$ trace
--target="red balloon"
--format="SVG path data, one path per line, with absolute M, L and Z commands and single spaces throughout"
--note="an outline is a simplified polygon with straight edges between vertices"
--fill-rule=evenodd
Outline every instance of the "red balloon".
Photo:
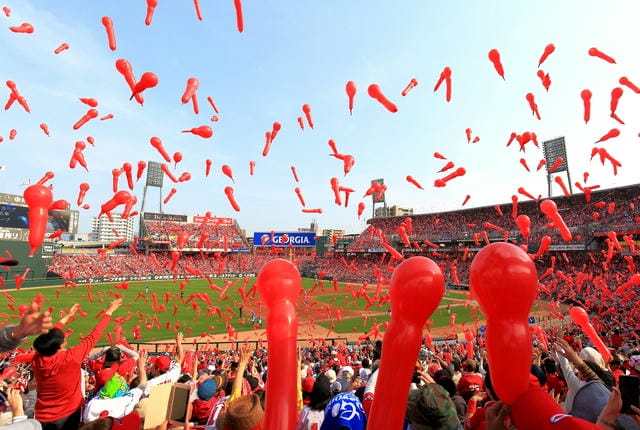
M 108 201 L 101 205 L 101 211 L 98 218 L 104 214 L 110 216 L 110 212 L 116 207 L 120 205 L 125 204 L 131 201 L 133 197 L 129 192 L 124 190 L 119 190 L 121 191 L 116 192 L 112 198 Z
M 232 170 L 231 167 L 225 164 L 221 167 L 222 173 L 228 177 L 234 182 L 235 182 L 233 176 Z
M 589 320 L 587 312 L 582 307 L 576 306 L 570 310 L 570 316 L 574 323 L 581 327 L 585 333 L 593 343 L 596 348 L 601 354 L 605 362 L 607 363 L 613 358 L 610 351 L 599 336 Z
M 181 162 L 183 158 L 183 154 L 180 152 L 175 152 L 173 155 L 174 167 L 180 162 Z
M 311 106 L 308 104 L 304 104 L 302 107 L 303 113 L 304 113 L 310 128 L 314 129 L 314 125 L 311 113 Z
M 470 269 L 470 287 L 473 294 L 477 299 L 487 319 L 486 342 L 493 386 L 500 399 L 508 404 L 512 404 L 517 397 L 528 389 L 532 352 L 532 341 L 528 323 L 528 316 L 537 292 L 538 281 L 535 265 L 527 253 L 517 246 L 499 241 L 484 247 L 472 261 Z
M 10 30 L 15 33 L 21 33 L 30 34 L 34 32 L 34 26 L 29 23 L 23 23 L 19 26 L 15 26 L 9 27 Z
M 116 49 L 116 43 L 114 30 L 113 26 L 113 22 L 111 18 L 107 16 L 103 16 L 101 20 L 102 23 L 105 28 L 107 34 L 108 40 L 108 42 L 110 50 L 115 51 Z
M 185 90 L 181 98 L 181 101 L 183 104 L 188 103 L 195 94 L 196 91 L 199 87 L 199 81 L 197 78 L 191 77 L 187 79 L 187 82 Z
M 171 158 L 164 148 L 161 139 L 158 137 L 151 137 L 150 140 L 151 145 L 157 150 L 164 159 L 167 162 L 171 162 Z
M 276 259 L 270 261 L 263 266 L 258 275 L 257 282 L 257 287 L 260 297 L 267 307 L 266 326 L 267 338 L 269 345 L 269 370 L 267 374 L 267 383 L 271 394 L 266 399 L 264 422 L 264 428 L 271 429 L 292 429 L 296 427 L 297 409 L 297 397 L 299 373 L 297 367 L 297 349 L 296 345 L 298 322 L 295 306 L 296 301 L 301 289 L 301 277 L 294 264 L 284 259 Z
M 137 168 L 136 176 L 136 180 L 139 180 L 142 176 L 147 165 L 147 163 L 146 162 L 141 160 L 142 161 L 138 161 Z
M 205 176 L 208 177 L 210 173 L 210 171 L 212 164 L 212 160 L 208 159 L 205 162 Z
M 145 25 L 149 26 L 151 24 L 155 8 L 157 7 L 157 0 L 147 0 L 147 7 L 145 19 Z
M 238 31 L 241 33 L 243 32 L 243 26 L 244 28 L 243 19 L 242 4 L 241 0 L 234 0 L 234 6 L 236 14 L 236 22 Z
M 88 110 L 86 114 L 82 117 L 73 125 L 73 130 L 77 130 L 85 124 L 92 119 L 96 118 L 98 115 L 98 111 L 93 108 Z
M 388 110 L 393 113 L 398 112 L 397 106 L 385 97 L 380 88 L 378 84 L 371 84 L 368 88 L 368 92 L 369 96 L 376 100 L 380 103 Z
M 209 126 L 205 125 L 187 130 L 182 130 L 182 133 L 186 133 L 189 132 L 204 138 L 208 138 L 212 137 L 214 133 L 212 128 Z
M 124 171 L 127 181 L 127 185 L 130 190 L 133 190 L 134 186 L 132 174 L 132 166 L 130 163 L 126 162 L 123 165 L 122 170 Z
M 527 242 L 530 236 L 530 218 L 526 215 L 519 215 L 515 220 L 522 234 Z
M 224 187 L 224 191 L 231 205 L 235 211 L 240 211 L 240 208 L 235 199 L 234 194 L 234 189 L 230 186 Z
M 550 219 L 551 219 L 555 228 L 559 229 L 560 232 L 563 239 L 568 242 L 572 240 L 572 235 L 558 211 L 556 203 L 552 200 L 548 199 L 540 202 L 540 208 L 543 213 Z
M 504 80 L 505 79 L 504 74 L 504 70 L 501 62 L 500 55 L 499 51 L 497 49 L 493 49 L 489 51 L 488 56 L 489 60 L 492 62 L 494 67 L 496 71 L 503 79 Z
M 409 386 L 421 343 L 423 326 L 439 304 L 444 294 L 444 278 L 438 265 L 433 261 L 425 257 L 413 257 L 404 261 L 395 268 L 391 280 L 391 319 L 383 340 L 382 357 L 376 386 L 385 388 L 376 391 L 369 416 L 368 427 L 374 429 L 401 429 L 404 421 Z
M 87 191 L 90 189 L 90 185 L 87 183 L 81 183 L 79 187 L 80 188 L 79 193 L 77 200 L 77 206 L 81 206 Z
M 584 109 L 584 114 L 583 116 L 585 123 L 588 123 L 590 119 L 590 112 L 591 102 L 592 92 L 588 89 L 584 89 L 581 93 L 581 97 L 583 101 Z
M 142 74 L 139 82 L 135 84 L 131 98 L 149 88 L 155 87 L 158 83 L 158 78 L 154 73 L 150 72 L 146 72 Z
M 28 213 L 29 223 L 29 230 L 28 241 L 30 248 L 29 256 L 33 257 L 38 247 L 42 245 L 46 233 L 48 218 L 48 209 L 53 199 L 51 188 L 42 184 L 35 184 L 26 188 L 23 195 L 25 201 L 29 209 Z
M 348 104 L 350 115 L 352 115 L 353 108 L 354 104 L 354 98 L 357 91 L 357 87 L 353 81 L 348 81 L 346 85 L 346 91 L 348 98 Z

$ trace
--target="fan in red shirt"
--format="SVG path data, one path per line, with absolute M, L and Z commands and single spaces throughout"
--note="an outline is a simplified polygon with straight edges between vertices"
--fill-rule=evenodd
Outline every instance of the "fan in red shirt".
M 35 338 L 33 346 L 36 351 L 33 361 L 33 369 L 38 389 L 37 400 L 35 407 L 35 417 L 42 425 L 43 430 L 77 430 L 79 426 L 81 417 L 81 409 L 84 404 L 84 400 L 81 389 L 81 364 L 98 341 L 111 319 L 112 313 L 122 305 L 122 299 L 117 299 L 112 301 L 95 327 L 83 340 L 80 344 L 68 349 L 64 333 L 57 327 Z
M 457 385 L 457 392 L 467 401 L 475 394 L 484 390 L 484 381 L 481 375 L 477 373 L 478 367 L 476 360 L 467 360 L 464 364 L 464 371 Z

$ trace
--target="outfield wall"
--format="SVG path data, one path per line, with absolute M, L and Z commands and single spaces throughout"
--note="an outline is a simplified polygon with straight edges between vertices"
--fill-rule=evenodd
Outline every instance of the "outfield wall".
M 37 251 L 33 257 L 29 257 L 30 247 L 26 241 L 3 240 L 0 243 L 0 252 L 3 258 L 11 256 L 13 258 L 18 260 L 20 264 L 12 267 L 8 267 L 9 270 L 0 269 L 0 278 L 4 281 L 6 288 L 15 288 L 16 285 L 15 280 L 16 276 L 23 277 L 21 287 L 27 287 L 49 285 L 57 282 L 47 278 L 48 269 L 53 253 L 54 247 L 53 243 L 46 243 L 41 247 Z

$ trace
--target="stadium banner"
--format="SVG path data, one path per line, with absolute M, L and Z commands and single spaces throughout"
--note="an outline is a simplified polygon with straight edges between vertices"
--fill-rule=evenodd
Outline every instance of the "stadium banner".
M 558 245 L 551 245 L 549 248 L 550 251 L 582 251 L 586 249 L 584 244 L 560 244 Z
M 273 234 L 270 232 L 255 232 L 254 235 L 253 242 L 254 246 L 265 246 L 286 247 L 290 246 L 297 247 L 316 247 L 316 233 L 312 232 L 274 232 Z
M 205 222 L 206 219 L 207 224 L 216 225 L 233 225 L 233 220 L 232 218 L 228 218 L 210 217 L 209 218 L 202 216 L 193 216 L 193 218 L 192 222 L 195 223 L 201 224 Z
M 167 280 L 174 280 L 174 275 L 170 275 L 158 275 L 136 276 L 101 277 L 92 278 L 74 279 L 74 282 L 79 284 L 92 283 L 115 282 L 144 281 Z M 210 278 L 215 279 L 244 278 L 249 278 L 256 277 L 258 273 L 252 272 L 248 272 L 246 273 L 232 273 L 212 274 L 206 275 Z M 182 274 L 179 278 L 202 279 L 198 275 Z
M 102 248 L 71 248 L 65 247 L 57 250 L 56 253 L 68 255 L 99 255 L 98 250 Z M 111 249 L 101 250 L 100 254 L 111 255 L 115 255 L 115 250 Z
M 185 215 L 158 213 L 145 212 L 143 215 L 143 220 L 154 221 L 162 221 L 177 222 L 181 222 L 185 223 L 188 222 L 188 217 Z

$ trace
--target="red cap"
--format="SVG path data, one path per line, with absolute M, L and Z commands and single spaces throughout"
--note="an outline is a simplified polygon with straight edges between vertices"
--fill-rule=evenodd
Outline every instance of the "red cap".
M 171 365 L 171 360 L 168 356 L 164 355 L 159 355 L 151 360 L 151 363 L 155 365 L 161 372 L 165 372 L 168 371 Z

